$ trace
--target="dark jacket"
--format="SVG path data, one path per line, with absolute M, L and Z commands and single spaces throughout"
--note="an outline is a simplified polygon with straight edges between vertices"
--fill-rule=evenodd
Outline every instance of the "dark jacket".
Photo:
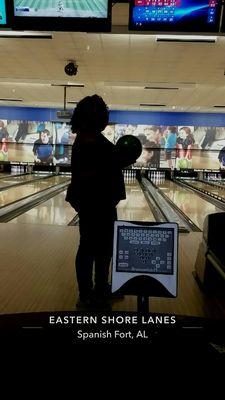
M 126 198 L 124 181 L 122 171 L 122 167 L 118 159 L 116 151 L 116 146 L 113 144 L 101 134 L 99 134 L 92 140 L 88 141 L 83 139 L 78 135 L 73 145 L 71 164 L 72 176 L 71 183 L 68 188 L 66 199 L 78 213 L 81 209 L 96 210 L 103 211 L 111 209 L 117 205 L 119 201 Z

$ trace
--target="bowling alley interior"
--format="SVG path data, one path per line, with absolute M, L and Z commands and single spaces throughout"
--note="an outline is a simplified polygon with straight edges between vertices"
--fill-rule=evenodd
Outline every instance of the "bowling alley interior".
M 83 3 L 92 18 L 82 13 L 81 1 L 69 6 L 66 1 L 35 1 L 16 0 L 8 2 L 0 1 L 0 45 L 1 51 L 0 76 L 0 316 L 31 313 L 76 311 L 78 292 L 74 262 L 79 243 L 79 216 L 65 199 L 67 188 L 71 181 L 71 163 L 72 147 L 77 135 L 71 130 L 70 121 L 74 108 L 81 99 L 96 93 L 104 99 L 109 109 L 109 123 L 102 134 L 115 145 L 123 135 L 132 135 L 139 139 L 143 150 L 136 161 L 122 170 L 127 196 L 117 206 L 118 220 L 133 223 L 140 222 L 147 225 L 176 223 L 178 236 L 177 275 L 177 291 L 175 296 L 149 296 L 149 312 L 154 313 L 225 321 L 225 248 L 224 243 L 225 209 L 225 14 L 223 2 L 215 0 L 205 1 L 205 11 L 187 12 L 181 21 L 177 17 L 177 10 L 183 2 L 171 1 L 97 1 Z M 125 293 L 123 297 L 113 300 L 110 305 L 113 312 L 137 312 L 137 295 Z M 144 273 L 155 276 L 164 263 L 150 260 L 150 270 Z M 186 1 L 198 8 L 200 1 Z M 167 270 L 171 262 L 167 254 Z M 150 241 L 148 246 L 154 246 L 156 242 Z M 107 171 L 107 164 L 100 167 Z M 162 236 L 160 246 L 166 236 Z

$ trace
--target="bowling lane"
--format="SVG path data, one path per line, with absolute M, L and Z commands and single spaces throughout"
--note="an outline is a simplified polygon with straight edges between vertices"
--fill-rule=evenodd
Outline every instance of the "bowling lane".
M 45 202 L 8 222 L 10 223 L 33 224 L 58 225 L 67 225 L 75 217 L 76 213 L 72 208 L 65 200 L 66 190 Z M 154 217 L 148 205 L 141 189 L 138 183 L 126 184 L 127 198 L 119 203 L 118 210 L 118 218 L 125 220 L 155 221 Z
M 43 203 L 38 206 L 33 208 L 25 213 L 24 213 L 19 216 L 8 222 L 9 223 L 17 224 L 18 223 L 24 224 L 59 225 L 65 226 L 75 217 L 76 213 L 70 205 L 65 201 L 66 191 L 64 191 L 59 194 L 55 196 Z
M 133 183 L 126 184 L 126 199 L 121 201 L 120 202 L 117 208 L 118 219 L 132 221 L 156 221 L 150 209 L 143 193 L 137 181 Z
M 213 186 L 209 184 L 206 182 L 204 182 L 192 180 L 193 181 L 186 181 L 189 183 L 194 187 L 197 189 L 201 189 L 206 190 L 211 193 L 217 196 L 219 196 L 225 200 L 225 187 Z
M 166 181 L 156 184 L 172 202 L 182 211 L 202 230 L 204 221 L 207 215 L 213 213 L 219 212 L 223 212 L 223 211 L 205 200 L 192 191 L 180 186 L 174 182 L 169 180 L 164 180 Z
M 52 186 L 68 181 L 69 184 L 70 179 L 67 177 L 57 175 L 59 176 L 55 176 L 48 179 L 40 180 L 28 183 L 27 184 L 22 186 L 14 187 L 1 191 L 0 192 L 0 207 L 2 207 L 30 195 L 40 192 L 40 191 L 51 187 Z
M 3 188 L 8 186 L 17 184 L 25 182 L 48 176 L 52 176 L 48 174 L 29 174 L 27 175 L 15 176 L 11 175 L 1 179 L 0 182 L 0 189 L 4 189 Z

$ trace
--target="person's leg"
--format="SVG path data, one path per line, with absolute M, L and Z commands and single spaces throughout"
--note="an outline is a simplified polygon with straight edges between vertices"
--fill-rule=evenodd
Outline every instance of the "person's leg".
M 84 300 L 90 297 L 92 292 L 93 284 L 92 279 L 93 263 L 94 257 L 92 224 L 90 220 L 84 215 L 79 213 L 80 242 L 75 262 L 77 280 L 79 289 L 80 299 Z
M 101 244 L 104 246 L 104 252 L 102 247 L 102 254 L 100 253 L 96 255 L 95 260 L 95 294 L 99 297 L 104 297 L 105 294 L 107 294 L 108 288 L 108 279 L 110 263 L 112 255 L 112 250 L 109 245 L 110 244 L 105 242 Z
M 108 279 L 110 263 L 112 257 L 113 247 L 113 243 L 114 223 L 117 218 L 116 208 L 106 214 L 102 215 L 97 232 L 95 244 L 96 253 L 95 254 L 95 292 L 99 297 L 103 297 L 108 294 Z

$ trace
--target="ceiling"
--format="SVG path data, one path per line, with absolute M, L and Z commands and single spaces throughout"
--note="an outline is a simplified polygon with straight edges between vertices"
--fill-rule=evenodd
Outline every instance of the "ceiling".
M 63 108 L 63 87 L 51 86 L 51 84 L 84 84 L 84 88 L 67 88 L 67 101 L 78 101 L 83 97 L 90 94 L 96 93 L 102 96 L 111 109 L 136 110 L 214 112 L 225 112 L 225 37 L 218 37 L 216 43 L 179 43 L 156 42 L 156 35 L 140 34 L 129 34 L 127 29 L 128 15 L 128 4 L 115 4 L 113 8 L 113 34 L 96 34 L 61 32 L 52 32 L 52 39 L 0 38 L 0 98 L 9 99 L 21 99 L 23 102 L 0 101 L 0 105 L 47 107 Z M 65 74 L 64 68 L 69 60 L 76 60 L 78 67 L 78 72 L 76 76 L 70 77 Z M 140 106 L 141 103 L 154 105 L 161 104 L 166 106 Z M 224 108 L 214 108 L 221 104 Z M 153 89 L 144 89 L 147 85 Z

